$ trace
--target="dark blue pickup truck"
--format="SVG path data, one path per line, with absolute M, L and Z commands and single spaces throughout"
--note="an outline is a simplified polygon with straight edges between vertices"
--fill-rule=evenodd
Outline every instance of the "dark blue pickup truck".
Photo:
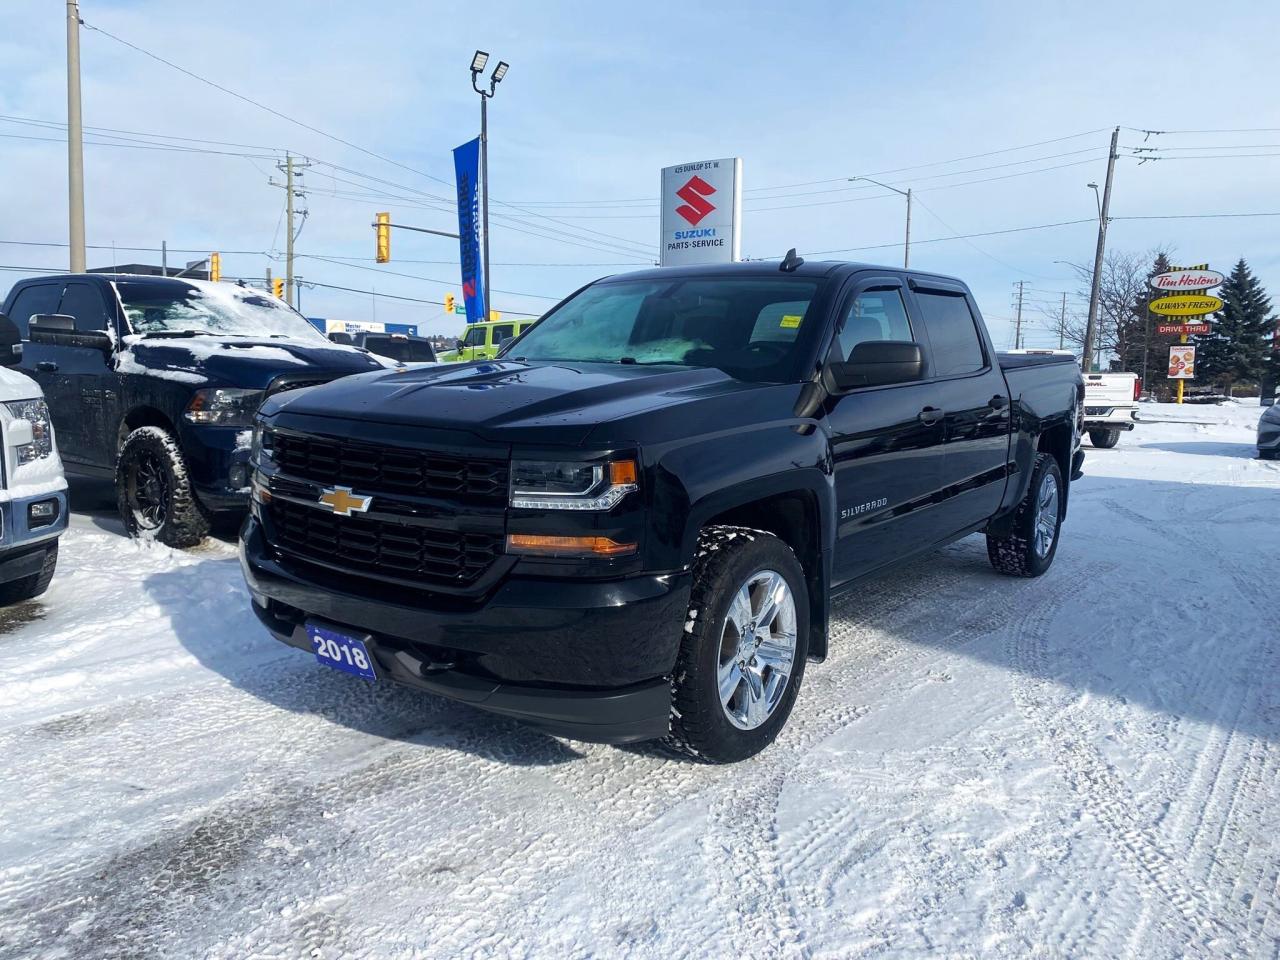
M 731 761 L 755 754 L 778 734 L 796 699 L 806 662 L 827 654 L 829 597 L 892 565 L 973 533 L 985 534 L 991 564 L 1006 575 L 1039 576 L 1054 560 L 1072 479 L 1081 472 L 1082 373 L 1072 357 L 997 355 L 966 285 L 943 276 L 849 263 L 808 263 L 790 255 L 785 261 L 655 270 L 599 280 L 559 304 L 494 360 L 351 378 L 265 401 L 256 427 L 251 517 L 241 530 L 242 563 L 257 615 L 278 639 L 313 652 L 321 663 L 369 678 L 406 683 L 577 738 L 613 742 L 659 738 L 708 760 Z
M 2 310 L 17 326 L 25 342 L 21 368 L 39 383 L 48 402 L 66 472 L 115 478 L 121 515 L 131 535 L 150 536 L 175 547 L 191 546 L 205 535 L 211 513 L 246 508 L 249 479 L 248 463 L 252 418 L 262 400 L 271 394 L 385 367 L 366 352 L 331 343 L 299 314 L 268 294 L 229 283 L 131 275 L 78 274 L 21 279 L 10 290 Z

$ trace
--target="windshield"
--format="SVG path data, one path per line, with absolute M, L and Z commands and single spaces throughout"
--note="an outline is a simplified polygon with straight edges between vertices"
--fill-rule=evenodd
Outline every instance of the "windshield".
M 365 338 L 363 344 L 364 348 L 377 355 L 404 363 L 417 362 L 433 362 L 437 359 L 431 344 L 425 340 L 413 340 L 388 336 L 374 337 L 370 336 Z
M 182 282 L 184 283 L 137 281 L 116 281 L 115 286 L 132 332 L 143 334 L 190 333 L 223 336 L 274 337 L 327 341 L 306 319 L 274 297 L 264 292 L 227 283 Z
M 586 361 L 714 367 L 748 381 L 780 381 L 791 367 L 795 345 L 819 285 L 813 280 L 790 277 L 765 278 L 724 276 L 606 282 L 593 285 L 536 323 L 511 352 L 525 360 Z

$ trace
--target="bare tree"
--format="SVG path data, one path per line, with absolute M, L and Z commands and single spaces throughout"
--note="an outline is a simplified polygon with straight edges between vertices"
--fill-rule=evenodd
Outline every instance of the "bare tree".
M 1095 346 L 1100 355 L 1115 354 L 1124 370 L 1129 368 L 1135 356 L 1141 356 L 1146 349 L 1143 329 L 1133 321 L 1140 310 L 1145 316 L 1145 305 L 1149 298 L 1148 278 L 1153 264 L 1160 258 L 1170 256 L 1166 248 L 1156 248 L 1146 253 L 1109 249 L 1104 258 L 1099 289 L 1099 306 Z M 1092 277 L 1092 266 L 1072 263 L 1071 267 L 1076 274 L 1081 287 L 1080 296 L 1087 300 Z M 1080 346 L 1083 342 L 1083 321 L 1076 319 L 1071 326 L 1074 332 L 1079 324 L 1079 338 L 1068 336 L 1069 341 Z

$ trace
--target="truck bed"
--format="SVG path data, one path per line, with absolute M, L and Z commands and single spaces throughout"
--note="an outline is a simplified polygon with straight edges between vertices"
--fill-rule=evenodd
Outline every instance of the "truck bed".
M 1037 354 L 997 352 L 996 356 L 1000 367 L 1005 371 L 1046 365 L 1066 363 L 1078 365 L 1078 360 L 1073 355 L 1036 353 Z

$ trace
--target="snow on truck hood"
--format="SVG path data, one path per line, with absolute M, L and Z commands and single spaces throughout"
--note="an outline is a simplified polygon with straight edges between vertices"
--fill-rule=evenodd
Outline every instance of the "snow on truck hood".
M 33 379 L 17 370 L 6 367 L 0 367 L 0 402 L 30 399 L 42 396 L 41 388 Z
M 345 373 L 353 373 L 384 369 L 384 365 L 367 353 L 348 346 L 319 341 L 275 337 L 265 338 L 206 336 L 170 338 L 131 335 L 124 338 L 124 348 L 118 355 L 118 371 L 197 384 L 210 383 L 250 388 L 265 387 L 276 375 L 300 371 L 308 367 Z

